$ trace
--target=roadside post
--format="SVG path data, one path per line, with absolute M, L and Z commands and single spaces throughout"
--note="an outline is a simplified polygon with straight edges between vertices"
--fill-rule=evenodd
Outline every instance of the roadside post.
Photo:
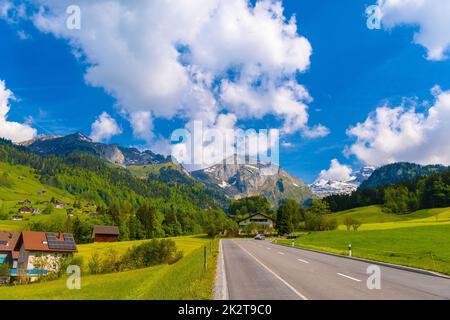
M 293 238 L 291 243 L 292 247 L 296 246 L 294 244 L 294 240 Z
M 349 257 L 352 257 L 352 246 L 350 242 L 348 249 L 349 251 Z
M 207 246 L 205 246 L 204 249 L 204 271 L 208 270 L 207 269 Z

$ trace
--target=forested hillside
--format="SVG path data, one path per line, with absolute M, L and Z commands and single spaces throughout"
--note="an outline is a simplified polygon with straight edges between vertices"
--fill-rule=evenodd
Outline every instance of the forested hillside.
M 34 169 L 36 176 L 41 183 L 63 190 L 74 196 L 80 202 L 96 203 L 98 216 L 108 217 L 107 222 L 120 226 L 122 236 L 128 239 L 138 239 L 159 236 L 188 234 L 205 231 L 209 233 L 215 233 L 227 219 L 221 207 L 227 204 L 227 200 L 220 194 L 207 188 L 200 183 L 190 184 L 168 184 L 151 178 L 145 179 L 136 178 L 126 169 L 115 167 L 98 158 L 85 154 L 75 153 L 64 156 L 41 156 L 28 151 L 23 147 L 18 147 L 5 140 L 0 140 L 0 161 L 13 165 L 22 165 Z M 90 231 L 88 226 L 80 225 L 86 220 L 75 216 L 69 224 L 71 228 L 78 228 L 82 235 L 77 235 L 77 230 L 72 230 L 80 240 L 85 241 Z M 50 221 L 48 226 L 32 226 L 36 229 L 47 227 L 51 229 L 62 228 L 60 223 L 56 228 Z M 63 230 L 46 230 L 50 231 L 65 231 Z
M 385 211 L 395 213 L 406 213 L 421 209 L 446 207 L 450 206 L 450 169 L 443 172 L 401 182 L 394 185 L 382 186 L 375 188 L 358 190 L 350 195 L 337 195 L 328 197 L 323 199 L 329 204 L 331 210 L 335 212 L 364 206 L 375 205 L 383 205 Z

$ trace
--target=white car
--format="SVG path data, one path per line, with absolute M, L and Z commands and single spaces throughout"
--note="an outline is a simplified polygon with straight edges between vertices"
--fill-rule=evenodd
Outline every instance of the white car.
M 265 240 L 265 236 L 261 234 L 257 234 L 255 237 L 255 240 Z

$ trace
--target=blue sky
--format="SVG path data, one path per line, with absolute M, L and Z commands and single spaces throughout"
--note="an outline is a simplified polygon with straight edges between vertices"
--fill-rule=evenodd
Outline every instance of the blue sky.
M 357 169 L 363 162 L 353 155 L 346 157 L 342 152 L 355 141 L 345 133 L 348 128 L 366 120 L 370 113 L 388 101 L 391 107 L 399 105 L 405 97 L 416 97 L 418 102 L 428 100 L 432 104 L 434 99 L 430 91 L 437 84 L 444 90 L 450 90 L 450 59 L 435 61 L 426 58 L 427 50 L 423 46 L 413 43 L 413 36 L 419 27 L 410 25 L 397 27 L 390 30 L 369 30 L 366 25 L 365 8 L 376 1 L 284 0 L 285 16 L 296 15 L 299 33 L 308 39 L 313 50 L 308 70 L 297 75 L 299 83 L 305 86 L 314 100 L 309 105 L 310 124 L 322 124 L 331 130 L 328 136 L 312 140 L 303 138 L 296 132 L 281 139 L 291 143 L 291 147 L 281 147 L 280 162 L 287 170 L 308 182 L 315 180 L 320 171 L 329 167 L 331 159 L 336 159 Z M 84 75 L 86 66 L 75 58 L 67 41 L 39 31 L 29 22 L 23 22 L 17 25 L 0 20 L 0 80 L 6 81 L 6 86 L 17 96 L 8 115 L 8 120 L 22 122 L 30 116 L 34 119 L 32 125 L 41 134 L 66 134 L 78 131 L 90 134 L 92 122 L 105 110 L 118 122 L 124 132 L 111 138 L 110 142 L 125 145 L 144 145 L 143 141 L 135 136 L 129 122 L 121 116 L 115 105 L 117 101 L 102 88 L 95 88 L 85 82 Z M 155 119 L 154 132 L 165 137 L 173 130 L 183 125 L 179 119 L 167 120 Z M 269 116 L 259 120 L 246 120 L 241 123 L 246 126 L 271 127 L 278 122 Z M 31 37 L 27 40 L 19 39 L 17 33 L 21 29 Z M 426 112 L 419 102 L 418 111 Z

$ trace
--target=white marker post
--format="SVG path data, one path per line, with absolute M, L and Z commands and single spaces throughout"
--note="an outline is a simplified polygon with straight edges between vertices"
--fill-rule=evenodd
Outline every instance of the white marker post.
M 292 239 L 292 247 L 296 246 L 294 244 L 294 239 Z
M 348 249 L 349 251 L 349 257 L 352 257 L 352 246 L 350 242 Z

